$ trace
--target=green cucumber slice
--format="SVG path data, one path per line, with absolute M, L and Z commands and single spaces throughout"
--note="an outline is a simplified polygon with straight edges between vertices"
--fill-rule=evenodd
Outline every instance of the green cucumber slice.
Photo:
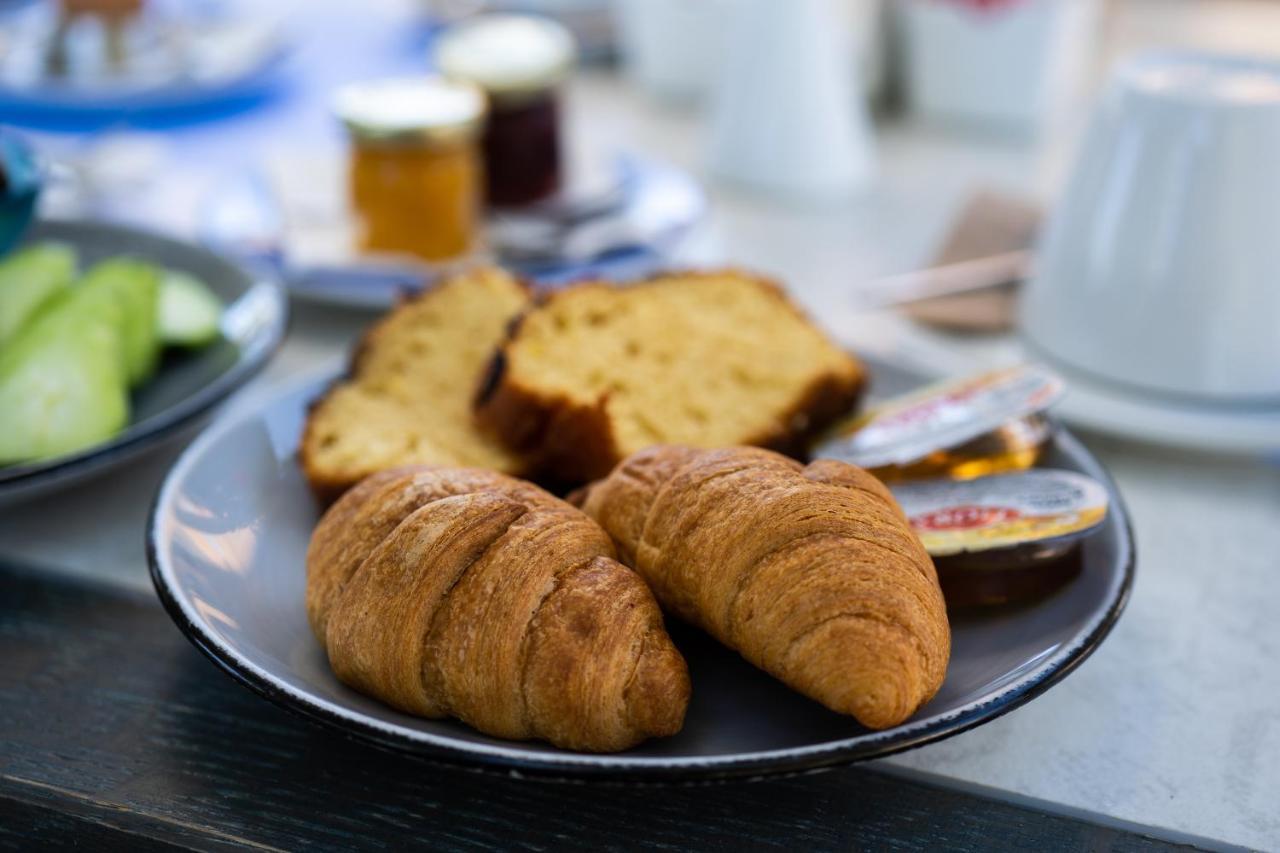
M 51 299 L 69 287 L 76 274 L 77 257 L 74 249 L 67 245 L 55 243 L 41 243 L 18 251 L 0 262 L 0 345 L 11 338 Z
M 88 271 L 76 289 L 86 297 L 101 293 L 110 295 L 121 308 L 121 326 L 126 374 L 130 387 L 138 385 L 150 378 L 157 364 L 160 348 L 160 340 L 157 330 L 157 321 L 161 272 L 159 268 L 140 260 L 124 257 L 99 262 Z
M 128 389 L 120 358 L 120 326 L 112 317 L 79 308 L 74 300 L 63 300 L 55 310 L 42 313 L 0 350 L 0 464 L 62 456 L 110 439 L 127 424 L 129 416 Z
M 223 304 L 199 279 L 185 272 L 168 270 L 161 281 L 158 317 L 159 337 L 165 345 L 195 347 L 206 345 L 218 337 Z

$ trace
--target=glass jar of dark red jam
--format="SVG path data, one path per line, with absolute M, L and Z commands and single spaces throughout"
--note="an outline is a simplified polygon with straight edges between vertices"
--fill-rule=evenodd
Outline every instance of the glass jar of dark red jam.
M 559 110 L 557 93 L 552 89 L 532 97 L 505 104 L 502 98 L 490 98 L 490 115 L 481 141 L 486 169 L 486 198 L 493 206 L 517 206 L 536 202 L 555 194 L 561 185 L 562 156 L 559 128 Z
M 560 189 L 564 170 L 560 123 L 560 87 L 573 65 L 575 49 L 570 32 L 550 19 L 519 15 L 479 15 L 453 27 L 441 36 L 434 56 L 443 74 L 472 83 L 487 92 L 490 113 L 481 139 L 486 175 L 486 199 L 491 206 L 522 206 L 547 199 Z

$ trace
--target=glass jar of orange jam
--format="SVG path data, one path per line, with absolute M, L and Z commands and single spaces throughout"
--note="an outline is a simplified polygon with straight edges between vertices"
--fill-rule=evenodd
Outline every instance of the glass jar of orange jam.
M 406 254 L 430 261 L 446 261 L 464 256 L 478 249 L 484 180 L 478 141 L 486 112 L 484 94 L 477 88 L 462 82 L 430 77 L 385 80 L 348 86 L 338 92 L 334 109 L 348 131 L 350 142 L 349 195 L 356 226 L 358 247 L 364 252 Z

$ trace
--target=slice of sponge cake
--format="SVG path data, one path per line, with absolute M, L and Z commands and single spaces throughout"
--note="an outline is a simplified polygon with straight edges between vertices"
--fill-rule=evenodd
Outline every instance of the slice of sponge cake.
M 518 456 L 475 428 L 472 403 L 481 374 L 510 321 L 529 303 L 529 291 L 518 281 L 499 269 L 482 268 L 453 277 L 402 303 L 367 332 L 354 357 L 349 376 L 335 385 L 314 405 L 307 420 L 300 452 L 301 464 L 315 493 L 330 499 L 374 471 L 418 463 L 480 467 L 514 474 L 524 470 Z
M 865 379 L 860 362 L 833 344 L 771 282 L 736 271 L 713 273 L 669 274 L 627 287 L 585 282 L 548 296 L 525 313 L 500 349 L 477 402 L 479 418 L 516 453 L 526 454 L 537 472 L 565 483 L 605 476 L 620 459 L 653 444 L 683 444 L 704 447 L 750 444 L 801 453 L 806 439 L 854 406 Z

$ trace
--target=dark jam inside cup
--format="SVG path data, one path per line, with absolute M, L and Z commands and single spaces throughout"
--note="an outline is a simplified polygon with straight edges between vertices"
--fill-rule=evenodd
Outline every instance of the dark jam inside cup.
M 482 141 L 486 173 L 487 201 L 494 206 L 520 206 L 543 200 L 559 190 L 561 179 L 561 148 L 559 134 L 558 100 L 553 90 L 507 103 L 504 99 L 494 99 Z
M 948 609 L 953 610 L 1033 601 L 1048 596 L 1079 575 L 1083 568 L 1082 548 L 1078 541 L 1057 547 L 1041 548 L 1032 544 L 970 554 L 966 553 L 934 558 L 939 580 Z

